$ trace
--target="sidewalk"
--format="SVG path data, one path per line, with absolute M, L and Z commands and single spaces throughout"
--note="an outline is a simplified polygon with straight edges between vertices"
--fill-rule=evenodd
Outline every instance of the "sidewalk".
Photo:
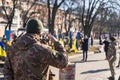
M 78 54 L 80 53 L 67 57 L 70 59 L 68 60 L 73 59 L 74 59 L 74 58 L 82 56 L 83 54 L 82 53 Z M 94 52 L 88 52 L 89 56 L 91 54 L 94 54 Z
M 108 62 L 109 61 L 105 60 L 105 55 L 103 50 L 101 53 L 88 52 L 88 61 L 86 62 L 81 62 L 82 57 L 82 53 L 80 54 L 76 54 L 72 56 L 69 56 L 69 61 L 73 63 L 75 63 L 75 80 L 108 80 L 107 78 L 111 75 L 110 72 Z M 52 69 L 54 74 L 58 75 L 56 77 L 55 75 L 55 80 L 59 80 L 59 69 L 55 68 L 54 70 L 54 66 Z M 117 79 L 120 75 L 120 68 L 116 68 L 116 77 Z M 120 51 L 119 48 L 117 51 L 117 56 Z M 118 60 L 118 59 L 117 57 L 116 64 Z
M 88 54 L 88 61 L 84 63 L 83 64 L 80 60 L 82 59 L 82 54 L 78 54 L 73 56 L 70 56 L 69 59 L 70 60 L 76 64 L 76 76 L 75 80 L 108 80 L 107 78 L 111 75 L 110 72 L 108 62 L 107 60 L 103 60 L 105 59 L 105 55 L 103 50 L 102 49 L 101 53 L 88 52 L 89 56 Z M 120 68 L 116 68 L 116 77 L 117 79 L 120 75 Z M 119 58 L 120 49 L 117 49 L 117 55 L 116 66 L 118 63 L 118 56 Z M 117 80 L 116 78 L 115 80 Z
M 77 58 L 75 57 L 80 57 L 84 54 L 82 54 L 82 50 L 79 51 L 81 52 L 71 56 L 69 56 L 69 60 L 72 59 Z M 98 54 L 93 51 L 88 51 L 88 55 L 94 54 Z M 117 54 L 120 53 L 120 49 L 117 48 Z M 101 53 L 104 53 L 103 47 L 102 45 Z M 99 45 L 94 45 L 97 47 L 99 47 Z
M 88 52 L 88 61 L 83 63 L 81 61 L 82 57 L 82 53 L 73 55 L 74 56 L 69 56 L 69 61 L 73 62 L 74 64 L 75 62 L 75 80 L 109 80 L 106 78 L 110 76 L 110 72 L 109 67 L 107 60 L 103 60 L 105 59 L 105 55 L 103 50 L 101 53 L 96 53 L 96 54 L 93 52 Z M 53 73 L 54 75 L 55 73 L 55 77 L 54 80 L 59 80 L 59 69 L 52 67 L 51 68 L 51 69 Z M 116 77 L 118 77 L 120 74 L 120 68 L 117 68 L 116 71 L 116 75 L 117 73 Z M 119 48 L 117 51 L 118 54 L 120 52 Z M 3 77 L 3 75 L 0 75 L 0 77 Z
M 87 62 L 85 62 L 83 63 L 78 60 L 79 61 L 74 61 L 76 65 L 76 75 L 75 80 L 109 80 L 107 79 L 111 74 L 110 73 L 108 61 L 106 60 L 105 59 L 105 54 L 103 53 L 99 53 L 97 54 L 93 54 L 88 56 L 88 58 Z M 116 78 L 118 78 L 118 77 L 120 74 L 120 68 L 116 68 Z M 119 79 L 115 79 L 117 80 Z

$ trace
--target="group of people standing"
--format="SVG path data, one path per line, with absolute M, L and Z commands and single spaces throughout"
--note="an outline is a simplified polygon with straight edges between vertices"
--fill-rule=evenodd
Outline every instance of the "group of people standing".
M 7 49 L 7 56 L 5 60 L 4 73 L 5 80 L 50 80 L 49 77 L 50 72 L 49 67 L 50 65 L 61 69 L 67 67 L 68 63 L 68 57 L 66 49 L 64 47 L 56 38 L 49 34 L 45 33 L 45 34 L 52 43 L 54 43 L 54 49 L 50 48 L 52 47 L 41 42 L 40 37 L 42 36 L 43 26 L 42 22 L 40 20 L 36 19 L 30 19 L 27 24 L 26 33 L 22 35 L 23 36 L 17 38 L 16 40 L 12 45 L 12 46 Z M 113 80 L 115 80 L 115 76 L 114 65 L 116 58 L 116 51 L 115 44 L 116 46 L 116 41 L 114 37 L 110 37 L 110 41 L 107 41 L 107 39 L 101 43 L 105 44 L 105 47 L 104 47 L 106 58 L 104 59 L 108 60 L 111 72 L 111 77 L 109 77 Z M 84 35 L 83 39 L 81 41 L 82 47 L 81 45 L 83 52 L 83 61 L 87 62 L 88 48 L 88 43 L 89 39 L 87 35 Z M 120 59 L 119 62 L 118 67 L 120 64 Z M 75 43 L 74 43 L 75 45 L 77 44 Z M 73 38 L 72 40 L 74 40 Z

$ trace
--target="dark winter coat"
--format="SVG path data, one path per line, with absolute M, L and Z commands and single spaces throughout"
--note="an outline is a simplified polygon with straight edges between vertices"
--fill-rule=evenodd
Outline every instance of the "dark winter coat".
M 107 52 L 108 51 L 109 43 L 109 42 L 105 40 L 104 42 L 103 40 L 104 47 L 104 51 Z
M 88 39 L 84 39 L 84 41 L 82 43 L 82 49 L 83 51 L 87 51 L 88 49 Z

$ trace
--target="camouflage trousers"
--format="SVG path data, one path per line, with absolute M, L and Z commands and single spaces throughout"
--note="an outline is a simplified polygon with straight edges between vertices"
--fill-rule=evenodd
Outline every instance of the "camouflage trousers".
M 111 75 L 114 79 L 115 77 L 115 61 L 109 61 L 108 60 L 110 69 Z
M 116 66 L 120 66 L 120 52 L 119 54 L 118 65 Z

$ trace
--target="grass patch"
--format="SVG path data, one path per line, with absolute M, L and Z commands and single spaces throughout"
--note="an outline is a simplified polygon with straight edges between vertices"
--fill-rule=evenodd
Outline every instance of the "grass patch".
M 81 54 L 82 52 L 82 50 L 79 51 L 75 53 L 76 52 L 69 52 L 68 50 L 68 56 L 72 56 L 77 54 Z M 91 52 L 93 52 L 99 49 L 97 48 L 99 47 L 94 46 L 90 46 L 88 50 Z
M 77 54 L 81 54 L 83 52 L 79 51 L 79 52 L 74 53 L 76 52 L 70 52 L 69 51 L 68 56 L 72 56 Z
M 94 46 L 90 46 L 89 49 L 89 51 L 94 51 L 98 50 L 98 47 Z

